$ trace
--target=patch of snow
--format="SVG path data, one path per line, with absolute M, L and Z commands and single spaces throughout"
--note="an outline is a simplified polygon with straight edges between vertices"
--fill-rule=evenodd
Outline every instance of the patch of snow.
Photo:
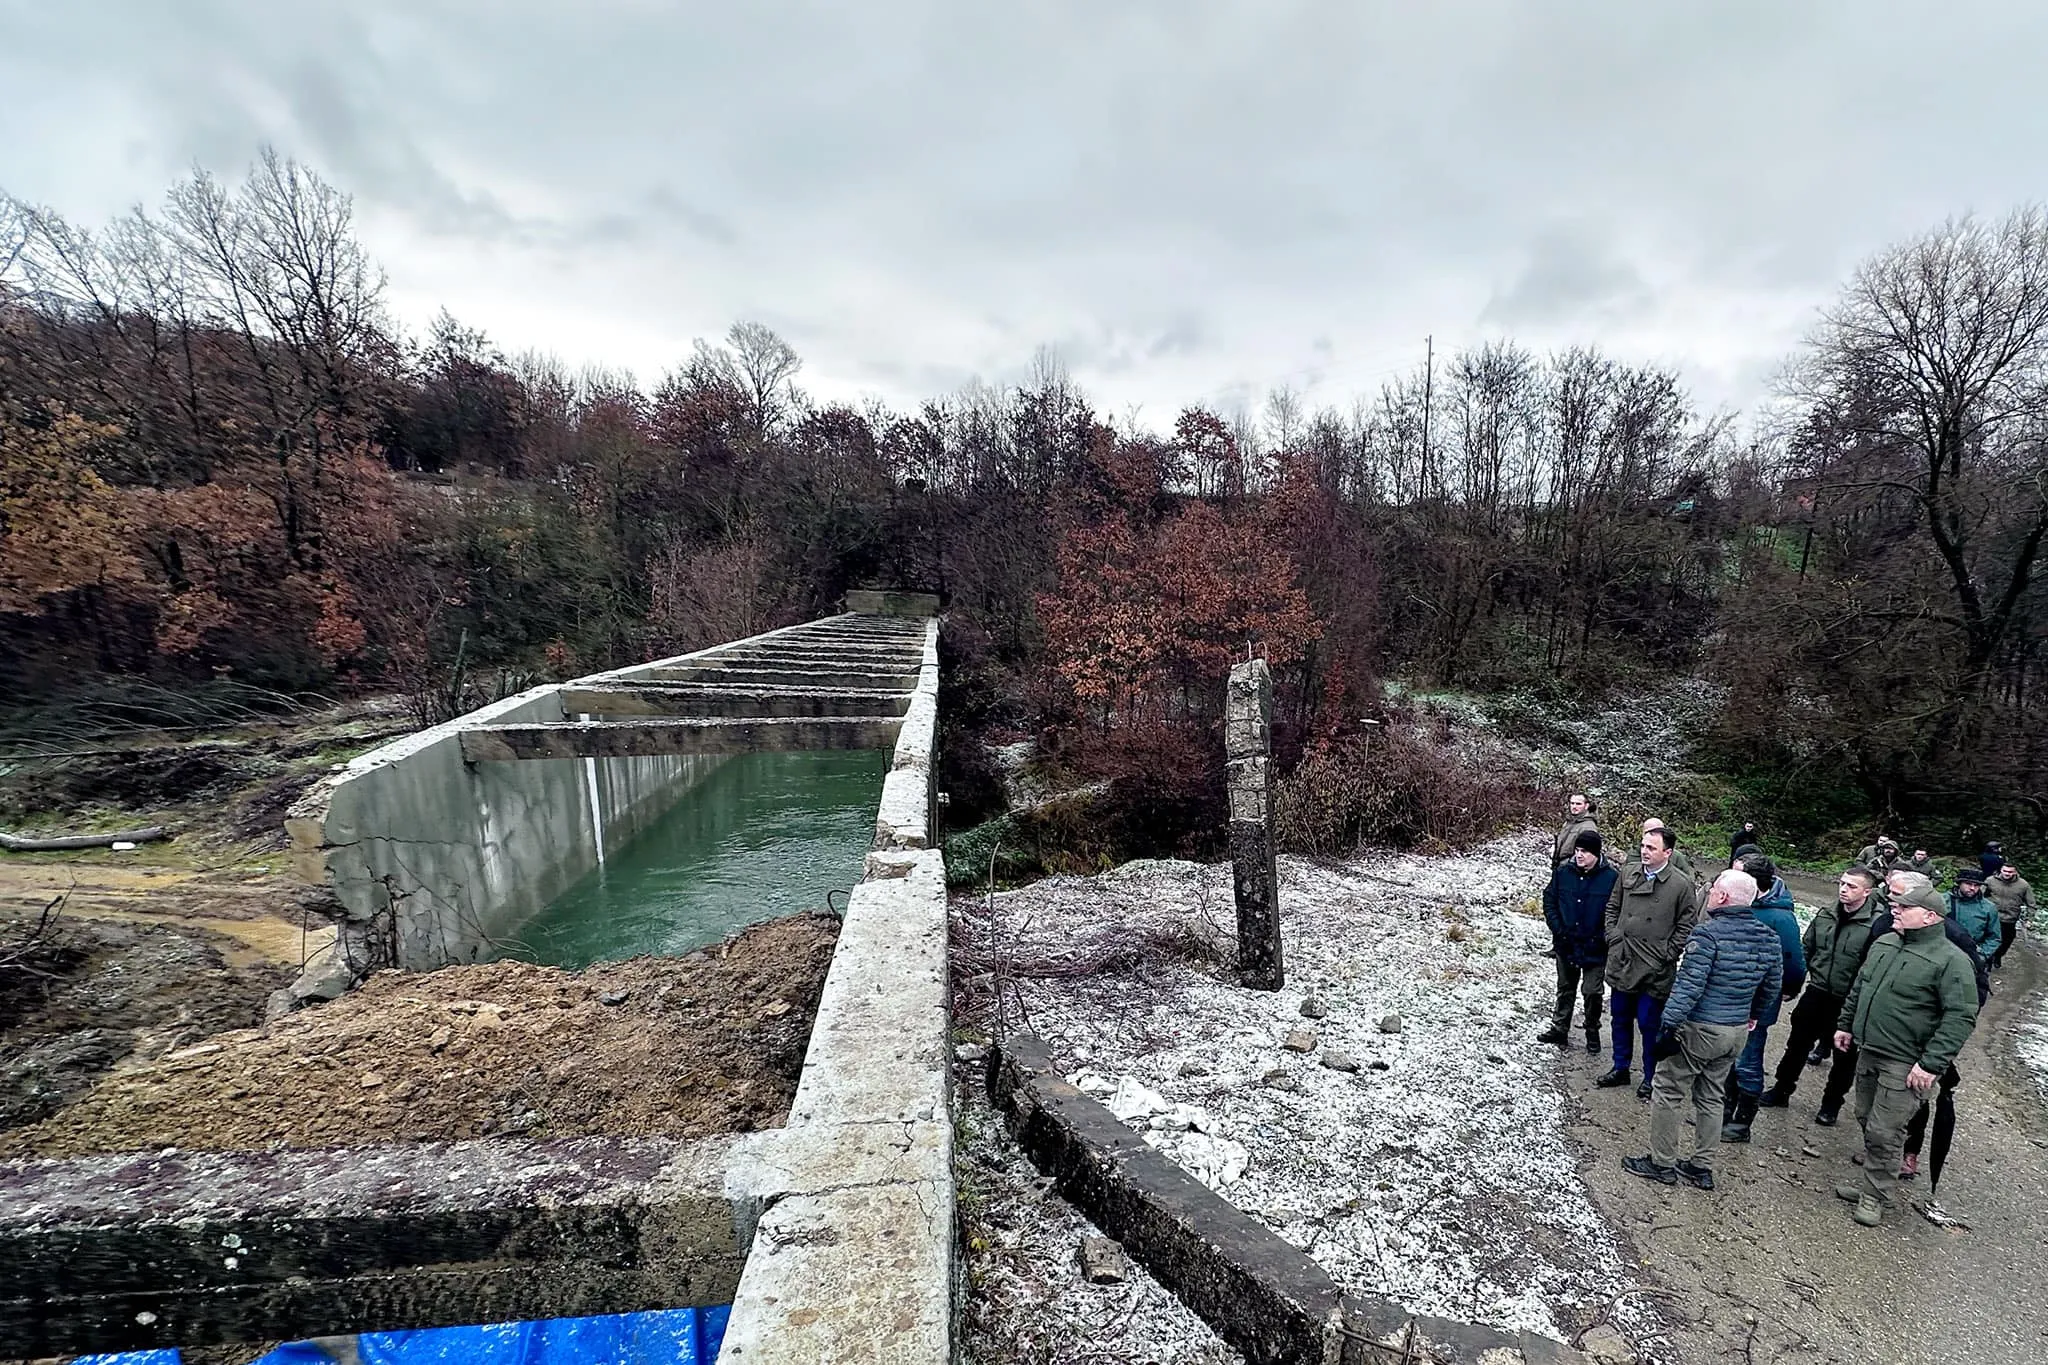
M 1416 1311 L 1565 1338 L 1613 1304 L 1609 1319 L 1640 1343 L 1646 1359 L 1671 1359 L 1624 1247 L 1593 1205 L 1564 1132 L 1566 1096 L 1548 1050 L 1533 1044 L 1555 993 L 1545 929 L 1535 910 L 1549 837 L 1533 830 L 1459 857 L 1374 854 L 1336 865 L 1281 858 L 1286 991 L 1260 993 L 1235 986 L 1215 965 L 1229 950 L 1230 867 L 1149 860 L 1089 878 L 1061 878 L 954 905 L 962 941 L 1001 945 L 993 978 L 1005 982 L 1005 1018 L 1044 1037 L 1065 1071 L 1087 1059 L 1093 1083 L 1127 1099 L 1125 1120 L 1236 1204 L 1312 1255 L 1346 1290 L 1386 1295 Z M 1362 1063 L 1352 1075 L 1282 1046 L 1309 991 L 1326 1007 L 1317 1041 Z M 1148 944 L 1085 974 L 1071 967 L 1083 945 L 1117 936 Z M 1189 1106 L 1212 1121 L 1185 1134 L 1151 1126 L 1167 1106 Z M 1382 1032 L 1379 1021 L 1398 1013 L 1400 1031 Z

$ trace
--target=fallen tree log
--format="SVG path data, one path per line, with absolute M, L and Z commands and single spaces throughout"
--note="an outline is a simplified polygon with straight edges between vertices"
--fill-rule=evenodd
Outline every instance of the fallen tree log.
M 168 827 L 152 826 L 141 829 L 106 833 L 37 837 L 20 836 L 0 832 L 0 849 L 15 852 L 61 851 L 105 847 L 120 842 L 140 844 L 169 838 Z

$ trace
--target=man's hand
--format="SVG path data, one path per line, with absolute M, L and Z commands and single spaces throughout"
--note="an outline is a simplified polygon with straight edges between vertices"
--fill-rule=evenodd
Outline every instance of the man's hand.
M 1757 1020 L 1753 1018 L 1747 1021 L 1746 1028 L 1748 1032 L 1754 1032 L 1757 1027 Z
M 1652 1050 L 1652 1058 L 1657 1061 L 1666 1061 L 1677 1055 L 1681 1050 L 1680 1043 L 1675 1030 L 1660 1031 L 1658 1039 Z
M 1839 1052 L 1846 1052 L 1855 1044 L 1852 1034 L 1845 1030 L 1838 1030 L 1834 1035 L 1834 1049 Z
M 1925 1096 L 1938 1080 L 1938 1076 L 1916 1064 L 1908 1072 L 1906 1082 L 1909 1088 L 1917 1094 Z

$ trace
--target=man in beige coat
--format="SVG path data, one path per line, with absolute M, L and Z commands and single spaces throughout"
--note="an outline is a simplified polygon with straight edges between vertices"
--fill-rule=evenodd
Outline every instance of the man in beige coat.
M 1642 1036 L 1643 1079 L 1637 1094 L 1648 1099 L 1655 1066 L 1654 1055 L 1662 1006 L 1671 991 L 1680 955 L 1699 915 L 1693 883 L 1672 864 L 1675 836 L 1661 826 L 1644 832 L 1637 862 L 1632 862 L 1617 881 L 1606 911 L 1607 962 L 1604 976 L 1611 990 L 1612 1068 L 1595 1082 L 1600 1088 L 1623 1086 L 1630 1082 L 1636 1032 Z

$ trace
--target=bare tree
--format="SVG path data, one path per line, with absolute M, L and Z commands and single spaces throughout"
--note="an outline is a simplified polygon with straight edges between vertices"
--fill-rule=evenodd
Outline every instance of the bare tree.
M 2048 217 L 2038 205 L 2018 210 L 1993 227 L 1964 217 L 1865 262 L 1819 325 L 1793 378 L 1794 393 L 1830 410 L 1856 446 L 1838 466 L 1840 486 L 1891 495 L 1912 505 L 1945 571 L 1955 611 L 1942 617 L 1962 633 L 1967 682 L 1979 688 L 2017 618 L 2048 536 Z
M 694 343 L 692 359 L 686 370 L 697 382 L 727 386 L 745 398 L 755 431 L 765 432 L 773 427 L 791 401 L 790 381 L 801 369 L 802 361 L 793 348 L 772 329 L 758 322 L 742 321 L 733 324 L 726 335 L 726 345 L 715 345 L 699 339 Z

